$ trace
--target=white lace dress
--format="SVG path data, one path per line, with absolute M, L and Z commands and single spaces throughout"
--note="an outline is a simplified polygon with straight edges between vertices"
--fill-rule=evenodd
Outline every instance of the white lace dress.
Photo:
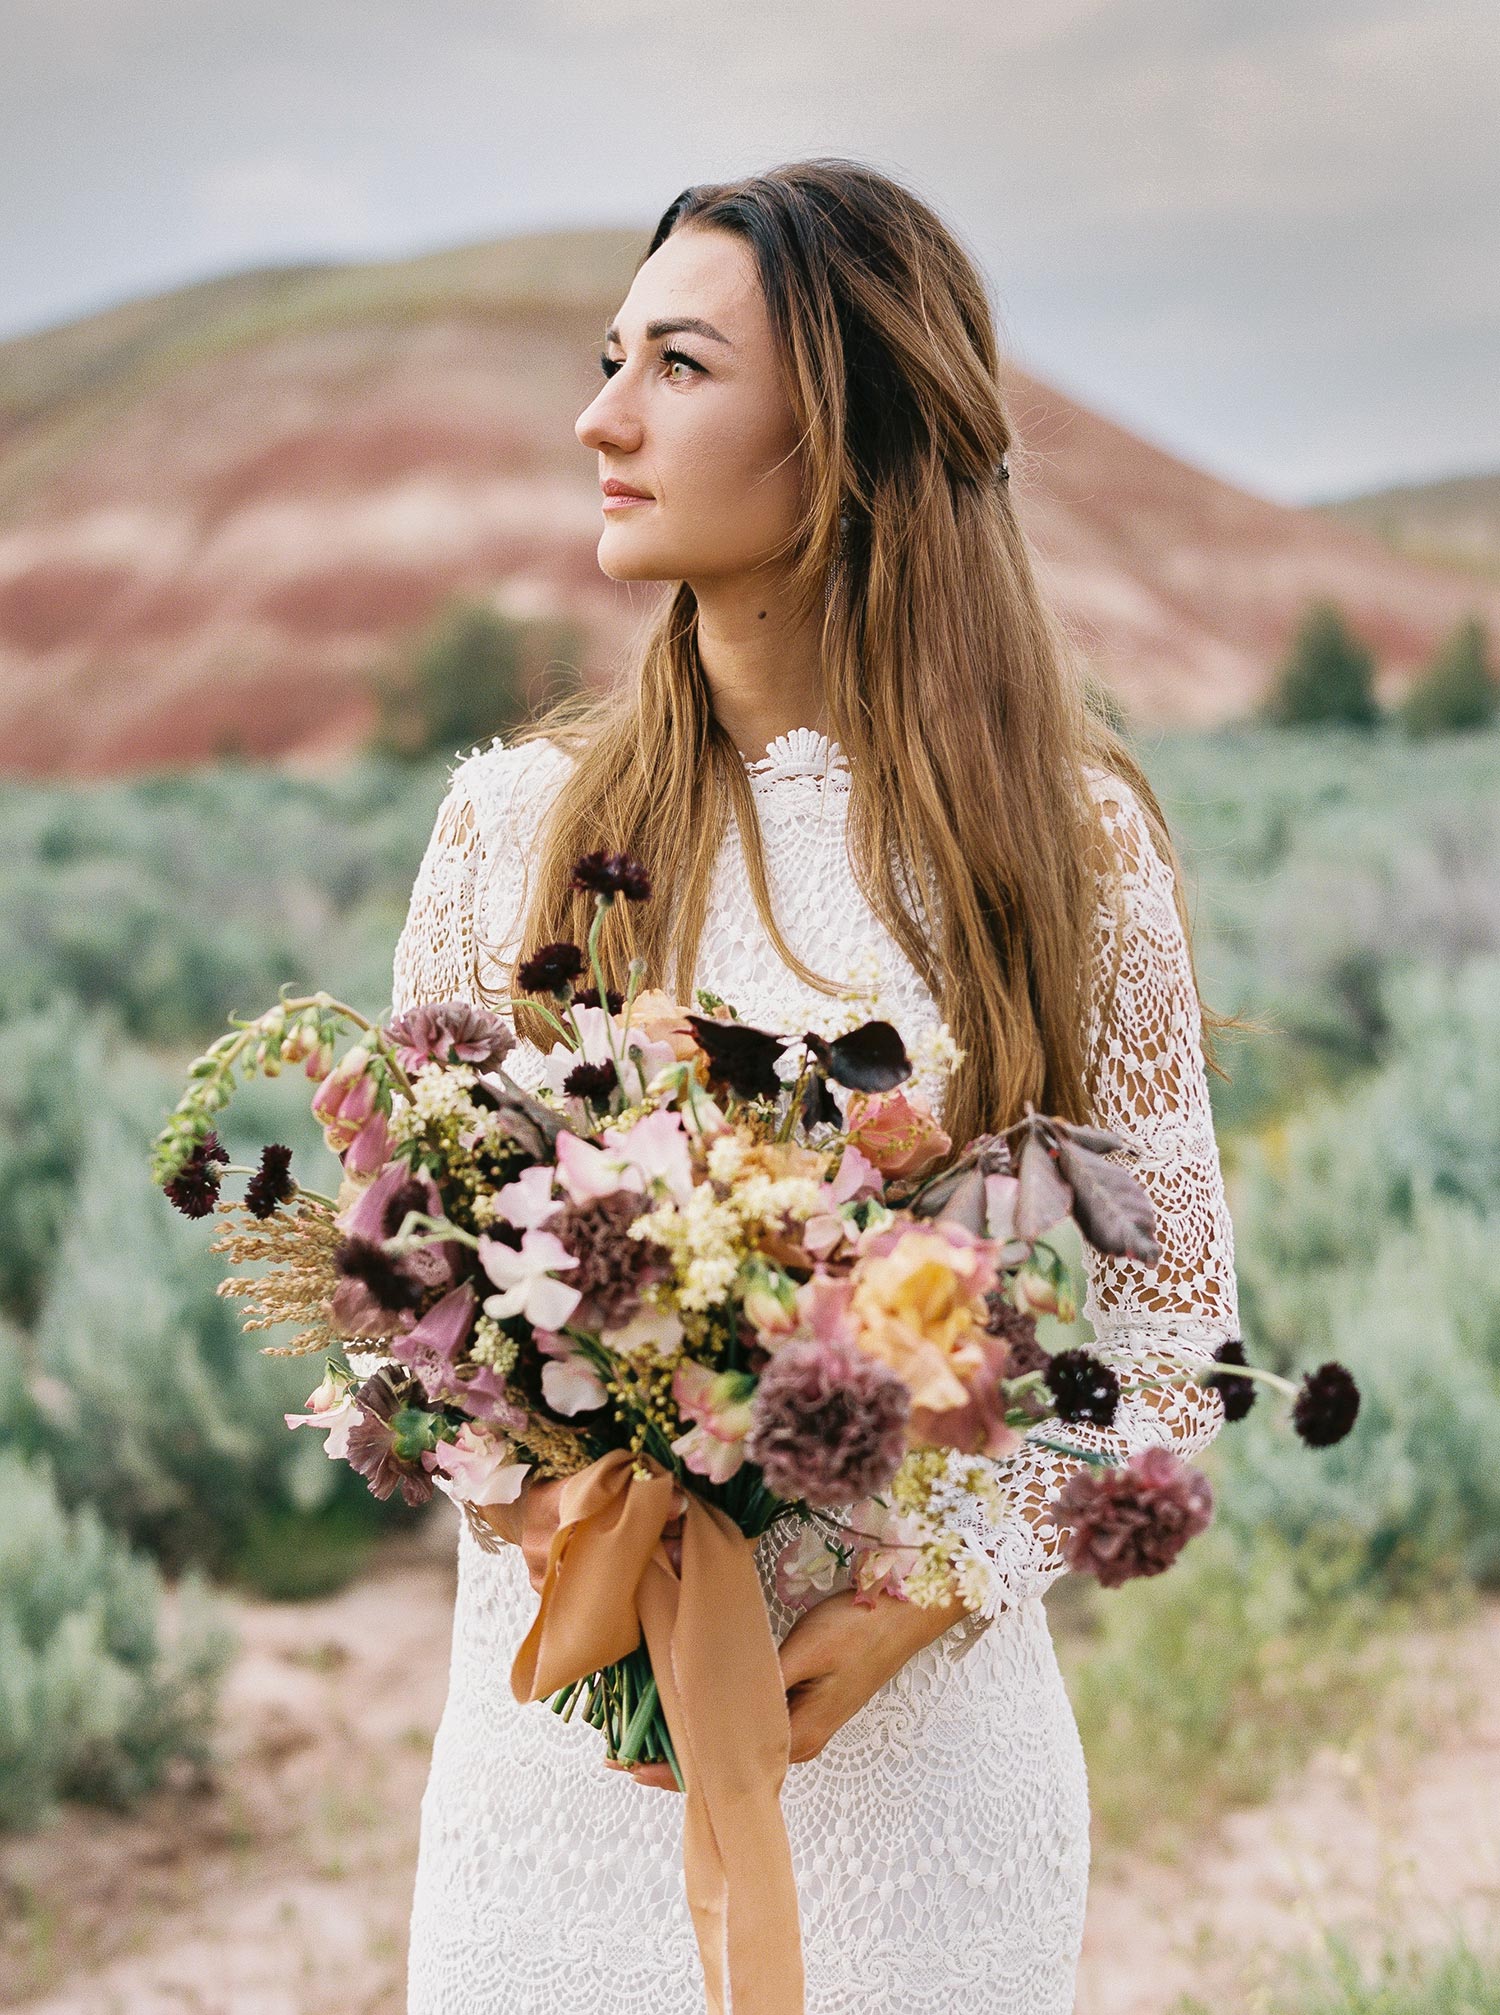
M 1077 1464 L 1030 1443 L 999 1465 L 1005 1513 L 975 1519 L 975 1539 L 993 1559 L 1004 1606 L 923 1649 L 811 1762 L 791 1767 L 783 1795 L 802 1912 L 808 2015 L 1066 2015 L 1072 2008 L 1090 1858 L 1085 1762 L 1040 1595 L 1062 1568 L 1056 1531 L 1033 1520 Z M 535 1604 L 517 1551 L 484 1551 L 461 1523 L 450 1685 L 426 1787 L 410 1934 L 408 2015 L 698 2015 L 705 2003 L 695 1941 L 681 1886 L 681 1800 L 604 1769 L 598 1733 L 512 1699 L 507 1674 Z M 1132 1141 L 1158 1213 L 1159 1265 L 1095 1259 L 1085 1306 L 1104 1356 L 1124 1372 L 1194 1364 L 1238 1332 L 1232 1246 L 1201 1057 L 1198 1010 L 1170 885 L 1136 800 L 1123 783 L 1097 772 L 1092 780 L 1125 867 L 1128 928 L 1115 1015 L 1092 1035 L 1103 1057 L 1101 1121 Z M 395 1010 L 423 1000 L 466 996 L 475 929 L 509 956 L 526 852 L 567 757 L 549 743 L 495 744 L 458 763 L 423 860 L 395 961 Z M 776 912 L 793 947 L 820 973 L 878 969 L 886 1008 L 910 1046 L 939 1022 L 933 1000 L 858 892 L 843 847 L 849 772 L 836 742 L 802 729 L 777 738 L 749 772 L 764 835 Z M 734 821 L 719 856 L 697 974 L 753 1023 L 785 1031 L 823 1026 L 831 999 L 805 987 L 775 955 L 758 923 Z M 1130 1451 L 1158 1441 L 1192 1456 L 1223 1422 L 1218 1393 L 1190 1385 L 1122 1402 L 1114 1429 L 1070 1428 L 1071 1445 Z M 766 1542 L 761 1571 L 778 1640 L 793 1620 L 774 1598 Z M 523 1083 L 538 1080 L 539 1052 L 519 1049 L 507 1065 Z M 1101 907 L 1096 938 L 1101 960 L 1114 944 L 1113 914 Z

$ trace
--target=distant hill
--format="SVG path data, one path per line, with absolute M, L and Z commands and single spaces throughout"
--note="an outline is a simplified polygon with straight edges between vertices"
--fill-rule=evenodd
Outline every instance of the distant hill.
M 1332 502 L 1325 506 L 1329 514 L 1378 538 L 1397 551 L 1439 564 L 1464 568 L 1493 581 L 1500 581 L 1500 471 L 1459 476 L 1427 483 L 1397 486 Z
M 608 677 L 655 593 L 619 588 L 594 560 L 600 522 L 594 458 L 578 448 L 572 424 L 596 386 L 599 335 L 629 284 L 642 234 L 603 230 L 528 236 L 381 264 L 281 268 L 227 275 L 0 345 L 0 766 L 14 774 L 104 774 L 211 756 L 223 748 L 317 759 L 357 745 L 372 723 L 371 669 L 424 630 L 450 595 L 484 596 L 512 611 L 570 615 L 585 636 L 585 672 Z M 1080 646 L 1135 722 L 1216 723 L 1249 709 L 1311 595 L 1335 595 L 1379 656 L 1383 687 L 1394 694 L 1461 614 L 1476 607 L 1500 628 L 1500 588 L 1388 551 L 1363 532 L 1249 496 L 1198 471 L 1017 371 L 1009 389 L 1021 441 L 1014 486 L 1048 585 Z

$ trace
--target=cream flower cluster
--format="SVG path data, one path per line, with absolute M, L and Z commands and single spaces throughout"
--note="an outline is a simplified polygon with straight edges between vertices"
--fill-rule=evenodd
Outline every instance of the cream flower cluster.
M 760 1229 L 780 1225 L 787 1219 L 804 1220 L 823 1208 L 823 1185 L 809 1176 L 772 1177 L 758 1171 L 739 1177 L 745 1146 L 731 1135 L 722 1135 L 708 1148 L 708 1169 L 715 1181 L 733 1185 L 721 1199 L 710 1181 L 695 1185 L 685 1207 L 670 1198 L 636 1219 L 630 1227 L 630 1236 L 655 1239 L 671 1255 L 681 1307 L 704 1311 L 721 1301 L 730 1291 Z

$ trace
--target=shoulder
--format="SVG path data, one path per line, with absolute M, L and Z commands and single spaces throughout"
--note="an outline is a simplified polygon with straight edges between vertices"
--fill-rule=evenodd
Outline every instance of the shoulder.
M 445 811 L 466 823 L 487 852 L 507 838 L 520 840 L 526 826 L 539 820 L 552 795 L 571 766 L 571 757 L 556 743 L 541 737 L 507 743 L 497 735 L 454 760 L 450 769 Z
M 1135 882 L 1165 878 L 1169 884 L 1173 873 L 1159 846 L 1153 824 L 1136 789 L 1117 772 L 1095 765 L 1084 765 L 1084 780 L 1098 814 L 1099 836 L 1102 845 L 1095 862 L 1102 879 Z

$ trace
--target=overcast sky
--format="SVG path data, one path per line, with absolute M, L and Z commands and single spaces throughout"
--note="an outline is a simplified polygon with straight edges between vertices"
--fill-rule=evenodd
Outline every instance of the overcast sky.
M 942 210 L 982 260 L 1012 353 L 1041 375 L 1203 466 L 1287 501 L 1500 464 L 1500 7 L 1492 0 L 689 0 L 0 0 L 0 336 L 48 325 L 110 302 L 245 265 L 308 257 L 383 257 L 564 223 L 650 224 L 682 186 L 820 152 L 852 155 L 902 176 Z

